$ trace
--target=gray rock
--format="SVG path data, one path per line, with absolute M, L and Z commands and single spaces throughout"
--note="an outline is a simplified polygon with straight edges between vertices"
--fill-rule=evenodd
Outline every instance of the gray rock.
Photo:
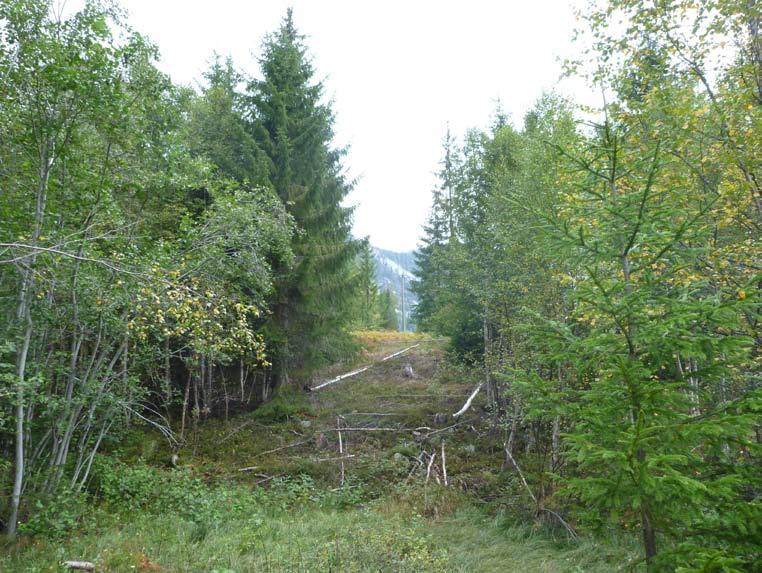
M 302 420 L 301 419 L 300 424 L 302 428 L 307 428 L 311 427 L 312 423 L 310 420 Z
M 393 457 L 393 460 L 398 463 L 407 461 L 407 459 L 405 455 L 399 452 L 396 452 Z

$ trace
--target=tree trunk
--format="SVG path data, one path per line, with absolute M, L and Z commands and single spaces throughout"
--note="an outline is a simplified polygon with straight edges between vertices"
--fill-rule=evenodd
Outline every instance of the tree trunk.
M 499 394 L 496 380 L 491 375 L 490 355 L 491 349 L 491 330 L 488 318 L 488 306 L 485 304 L 483 308 L 483 345 L 485 377 L 485 382 L 487 389 L 487 394 L 488 404 L 496 416 L 499 403 Z
M 560 435 L 561 417 L 560 415 L 556 415 L 553 421 L 551 447 L 552 447 L 551 456 L 551 471 L 556 471 L 560 466 Z
M 29 306 L 29 302 L 25 292 L 19 308 L 20 319 L 25 321 L 24 335 L 21 349 L 17 359 L 17 381 L 16 398 L 17 402 L 15 413 L 16 417 L 15 440 L 15 467 L 14 480 L 7 531 L 7 535 L 12 538 L 16 534 L 21 496 L 25 478 L 24 455 L 25 429 L 24 423 L 26 414 L 24 405 L 25 395 L 24 389 L 25 381 L 26 365 L 31 338 L 33 325 Z M 29 281 L 31 287 L 31 279 Z
M 19 293 L 16 319 L 23 332 L 21 346 L 17 354 L 16 365 L 16 398 L 17 402 L 15 410 L 16 419 L 15 436 L 15 466 L 14 479 L 7 530 L 7 535 L 12 538 L 16 534 L 19 510 L 25 475 L 24 458 L 25 446 L 25 389 L 27 361 L 33 329 L 31 309 L 34 285 L 34 270 L 37 256 L 34 251 L 23 268 Z M 35 213 L 31 242 L 33 247 L 38 244 L 42 231 L 50 170 L 53 164 L 49 143 L 45 142 L 40 148 L 40 179 L 37 187 Z
M 653 560 L 657 555 L 655 531 L 652 524 L 649 512 L 644 509 L 641 513 L 643 540 L 648 571 L 651 571 L 653 567 Z
M 184 396 L 182 409 L 181 420 L 180 441 L 183 443 L 184 439 L 186 420 L 186 416 L 189 403 L 190 391 L 190 387 L 192 372 L 189 370 L 188 378 L 187 378 L 184 391 Z

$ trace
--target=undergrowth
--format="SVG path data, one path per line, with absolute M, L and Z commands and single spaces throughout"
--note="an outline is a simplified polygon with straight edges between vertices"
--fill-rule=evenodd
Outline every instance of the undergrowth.
M 99 571 L 139 571 L 240 573 L 252 571 L 277 572 L 376 572 L 381 571 L 434 573 L 483 571 L 568 572 L 607 572 L 627 554 L 625 549 L 603 551 L 589 543 L 554 539 L 544 531 L 483 513 L 455 490 L 436 486 L 399 485 L 384 497 L 369 502 L 363 485 L 356 483 L 337 488 L 320 488 L 308 475 L 274 480 L 268 489 L 229 484 L 208 484 L 182 470 L 162 470 L 142 465 L 129 465 L 104 457 L 99 460 L 89 505 L 72 524 L 66 539 L 56 531 L 42 531 L 0 554 L 0 571 L 27 572 L 62 571 L 62 561 L 76 559 L 92 561 Z
M 420 341 L 420 347 L 400 360 L 380 362 L 356 378 L 311 394 L 287 388 L 254 413 L 225 420 L 207 420 L 194 428 L 179 456 L 179 468 L 169 468 L 170 451 L 157 435 L 135 431 L 97 457 L 87 492 L 63 492 L 38 500 L 33 520 L 25 522 L 19 542 L 0 547 L 0 573 L 63 571 L 61 562 L 72 559 L 92 561 L 100 572 L 356 572 L 607 572 L 621 569 L 633 553 L 630 542 L 570 541 L 563 532 L 547 527 L 531 515 L 504 508 L 521 506 L 525 494 L 514 473 L 499 471 L 500 436 L 492 437 L 463 422 L 456 430 L 439 432 L 433 441 L 416 436 L 410 429 L 435 426 L 437 413 L 457 411 L 479 375 L 471 367 L 442 360 L 442 342 L 411 334 L 363 333 L 358 338 L 374 352 L 360 359 L 366 363 Z M 445 440 L 450 487 L 437 485 L 437 469 L 428 484 L 421 455 L 440 449 Z M 340 416 L 345 426 L 388 427 L 392 432 L 345 432 L 342 458 L 335 429 Z M 412 363 L 416 376 L 411 379 L 402 373 L 405 363 Z M 342 486 L 339 460 L 346 462 L 346 476 Z M 471 410 L 482 409 L 478 399 Z

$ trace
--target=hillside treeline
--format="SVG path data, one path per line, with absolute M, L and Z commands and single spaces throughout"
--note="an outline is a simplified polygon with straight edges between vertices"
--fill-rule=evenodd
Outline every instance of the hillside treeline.
M 333 143 L 333 116 L 290 11 L 278 30 L 265 38 L 259 53 L 259 76 L 241 74 L 231 61 L 214 57 L 199 90 L 178 86 L 157 69 L 157 47 L 127 25 L 124 14 L 110 2 L 90 0 L 80 12 L 64 17 L 48 0 L 15 0 L 0 2 L 0 466 L 2 526 L 11 536 L 37 500 L 86 485 L 98 447 L 113 442 L 133 421 L 157 426 L 176 450 L 182 446 L 189 428 L 201 418 L 256 405 L 293 378 L 305 379 L 314 368 L 348 355 L 355 349 L 348 326 L 382 327 L 389 312 L 374 286 L 367 245 L 351 237 L 351 210 L 341 205 L 352 186 L 341 163 L 345 152 Z
M 454 354 L 482 368 L 492 427 L 504 435 L 505 465 L 526 481 L 533 509 L 559 527 L 573 523 L 602 530 L 638 532 L 649 571 L 753 571 L 761 567 L 762 499 L 760 359 L 760 225 L 762 221 L 762 69 L 759 3 L 734 1 L 656 2 L 616 0 L 591 5 L 581 14 L 586 51 L 581 62 L 568 62 L 569 73 L 585 76 L 604 102 L 594 111 L 551 94 L 542 96 L 517 128 L 498 110 L 489 129 L 469 131 L 461 140 L 447 136 L 424 243 L 418 254 L 418 327 L 449 336 Z

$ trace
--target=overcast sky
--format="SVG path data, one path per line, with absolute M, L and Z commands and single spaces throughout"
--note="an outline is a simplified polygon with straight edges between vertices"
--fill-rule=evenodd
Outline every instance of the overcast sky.
M 319 77 L 323 79 L 336 115 L 337 143 L 351 146 L 345 164 L 350 175 L 357 178 L 357 185 L 347 201 L 355 207 L 355 235 L 370 236 L 373 245 L 394 250 L 415 249 L 425 221 L 447 124 L 456 135 L 471 127 L 486 127 L 498 99 L 518 127 L 525 113 L 544 90 L 554 89 L 568 96 L 588 98 L 580 82 L 560 81 L 560 59 L 569 53 L 575 20 L 568 0 L 363 1 L 349 0 L 122 0 L 132 25 L 159 45 L 162 60 L 160 66 L 178 83 L 196 84 L 214 51 L 232 56 L 238 67 L 254 75 L 258 70 L 256 58 L 264 35 L 277 28 L 289 5 L 293 7 L 296 26 L 306 37 Z

